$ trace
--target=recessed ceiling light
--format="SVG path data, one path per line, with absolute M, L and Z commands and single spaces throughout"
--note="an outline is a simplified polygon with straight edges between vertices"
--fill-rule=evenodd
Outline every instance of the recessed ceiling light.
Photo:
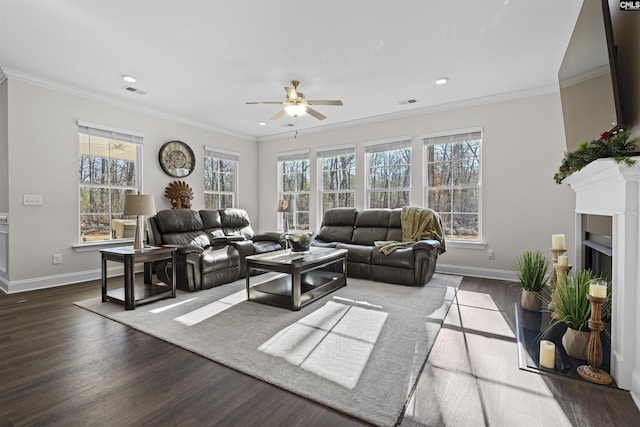
M 262 121 L 257 123 L 259 124 L 258 125 L 262 126 L 266 126 L 267 124 L 266 122 Z
M 439 85 L 442 85 L 448 82 L 449 80 L 449 78 L 447 77 L 441 77 L 436 80 L 435 83 Z
M 136 80 L 133 76 L 127 75 L 122 75 L 122 78 L 126 81 L 130 83 L 132 83 L 136 82 Z

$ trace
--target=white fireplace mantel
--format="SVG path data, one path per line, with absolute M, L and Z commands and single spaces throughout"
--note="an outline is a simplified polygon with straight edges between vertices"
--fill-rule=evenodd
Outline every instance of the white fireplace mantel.
M 612 159 L 598 159 L 564 180 L 576 193 L 576 235 L 575 249 L 577 266 L 583 265 L 582 254 L 582 238 L 583 234 L 581 216 L 584 214 L 612 216 L 612 283 L 611 374 L 620 388 L 631 390 L 637 405 L 640 405 L 640 364 L 637 359 L 638 349 L 638 318 L 636 311 L 639 296 L 637 292 L 639 277 L 638 264 L 639 245 L 640 177 L 640 157 L 634 157 L 636 164 L 630 167 L 617 163 Z

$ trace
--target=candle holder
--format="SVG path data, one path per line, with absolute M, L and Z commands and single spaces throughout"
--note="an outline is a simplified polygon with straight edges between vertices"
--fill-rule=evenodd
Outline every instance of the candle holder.
M 578 374 L 583 378 L 591 382 L 604 385 L 612 384 L 612 377 L 606 372 L 600 369 L 603 361 L 603 352 L 600 334 L 604 327 L 601 317 L 602 306 L 609 300 L 605 297 L 603 298 L 587 295 L 587 297 L 591 303 L 591 316 L 588 325 L 591 331 L 588 346 L 588 354 L 587 360 L 590 365 L 582 365 L 577 368 Z
M 565 254 L 567 250 L 565 249 L 558 249 L 550 248 L 553 255 L 552 262 L 553 260 L 553 270 L 551 280 L 551 300 L 549 304 L 548 303 L 548 308 L 551 312 L 551 317 L 556 320 L 558 320 L 558 316 L 553 310 L 556 298 L 555 294 L 555 290 L 558 280 L 560 276 L 568 274 L 571 270 L 572 266 L 567 264 L 563 265 L 557 262 L 560 254 Z

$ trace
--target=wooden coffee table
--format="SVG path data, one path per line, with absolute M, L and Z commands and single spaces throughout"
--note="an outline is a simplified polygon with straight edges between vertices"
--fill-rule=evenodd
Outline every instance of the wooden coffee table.
M 311 247 L 309 252 L 302 253 L 294 252 L 288 249 L 256 255 L 246 257 L 247 275 L 246 279 L 247 299 L 251 301 L 297 310 L 318 298 L 346 285 L 347 269 L 347 250 L 329 248 Z M 273 278 L 267 280 L 261 275 L 251 277 L 253 270 L 281 273 Z M 251 285 L 252 280 L 259 283 Z

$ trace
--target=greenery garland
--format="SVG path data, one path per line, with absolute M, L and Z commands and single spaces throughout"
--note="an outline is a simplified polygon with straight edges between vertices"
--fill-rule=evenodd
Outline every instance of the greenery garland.
M 635 165 L 636 161 L 630 157 L 638 152 L 637 142 L 640 141 L 640 137 L 629 140 L 629 133 L 622 130 L 609 132 L 601 134 L 599 139 L 580 143 L 578 149 L 567 154 L 566 152 L 558 171 L 554 176 L 555 183 L 559 184 L 568 176 L 578 171 L 593 161 L 599 158 L 612 158 L 617 163 L 621 163 L 627 166 Z

